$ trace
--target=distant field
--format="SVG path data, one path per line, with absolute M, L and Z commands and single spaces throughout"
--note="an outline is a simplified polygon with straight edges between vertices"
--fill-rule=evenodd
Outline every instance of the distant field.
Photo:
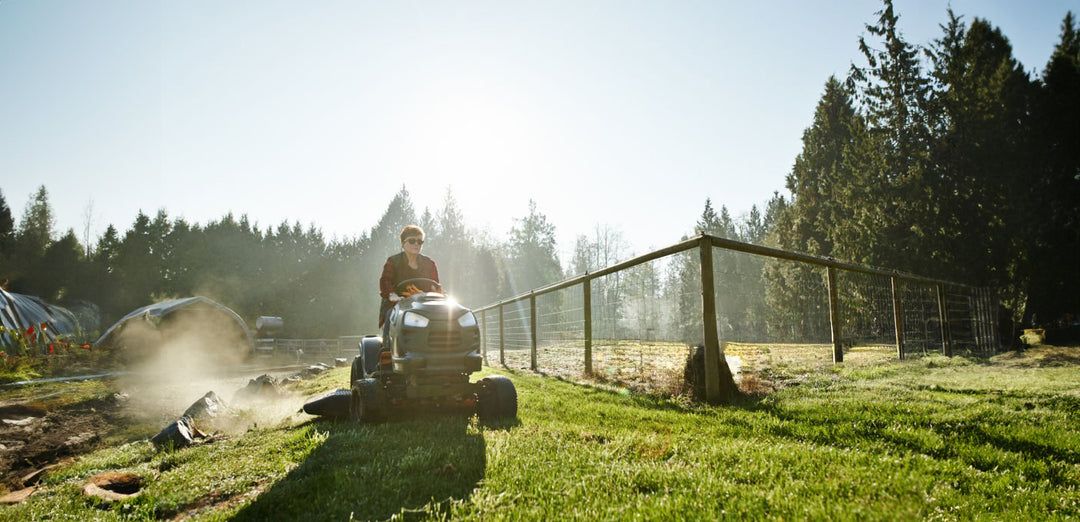
M 0 520 L 154 520 L 180 518 L 222 520 L 474 519 L 578 520 L 677 519 L 1042 520 L 1080 518 L 1080 348 L 1042 347 L 985 360 L 931 356 L 903 362 L 856 363 L 856 350 L 845 364 L 797 374 L 797 364 L 770 350 L 771 367 L 787 367 L 790 377 L 772 393 L 747 397 L 728 407 L 701 406 L 682 399 L 634 393 L 616 384 L 593 385 L 501 368 L 519 387 L 519 422 L 487 428 L 468 418 L 413 419 L 361 427 L 294 414 L 202 445 L 174 452 L 157 452 L 141 438 L 92 453 L 45 476 L 42 490 L 23 504 L 0 508 Z M 143 495 L 127 502 L 98 506 L 78 493 L 87 477 L 105 471 L 135 472 L 147 480 Z M 308 394 L 335 388 L 347 379 L 344 367 L 306 383 L 291 400 L 297 409 Z M 604 354 L 633 371 L 634 349 L 630 347 Z M 729 346 L 728 353 L 750 348 Z

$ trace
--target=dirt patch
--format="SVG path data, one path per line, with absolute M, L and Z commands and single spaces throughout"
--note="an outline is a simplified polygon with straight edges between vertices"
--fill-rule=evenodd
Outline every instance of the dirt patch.
M 50 465 L 97 450 L 109 442 L 135 435 L 148 437 L 177 419 L 198 398 L 210 390 L 220 390 L 231 396 L 252 380 L 248 374 L 181 379 L 174 378 L 132 377 L 107 385 L 110 389 L 123 391 L 101 398 L 72 402 L 63 383 L 56 383 L 32 398 L 24 396 L 0 402 L 0 495 L 36 484 Z M 229 429 L 241 432 L 250 424 L 275 422 L 297 412 L 298 400 L 290 393 L 281 392 L 272 397 L 238 397 L 246 415 Z M 274 368 L 275 375 L 293 374 L 291 367 L 287 372 Z
M 0 405 L 0 486 L 8 490 L 18 490 L 41 476 L 34 472 L 68 457 L 72 457 L 93 450 L 100 446 L 104 437 L 122 422 L 121 401 L 116 398 L 90 400 L 54 409 L 50 411 L 39 405 L 31 404 L 12 404 Z
M 1076 346 L 1065 347 L 1049 345 L 1039 345 L 1020 350 L 1005 352 L 990 359 L 994 363 L 1009 367 L 1028 368 L 1060 367 L 1065 366 L 1075 366 L 1080 365 L 1080 347 Z

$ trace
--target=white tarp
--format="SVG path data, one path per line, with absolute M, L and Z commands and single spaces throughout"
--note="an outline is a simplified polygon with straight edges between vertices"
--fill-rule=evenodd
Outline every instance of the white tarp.
M 169 316 L 178 312 L 186 310 L 211 310 L 227 316 L 243 334 L 249 345 L 253 345 L 253 336 L 243 319 L 231 309 L 206 297 L 196 296 L 164 301 L 139 308 L 126 315 L 112 326 L 94 343 L 95 348 L 112 343 L 116 335 L 133 321 L 137 321 L 149 325 L 156 325 Z
M 4 332 L 0 334 L 0 345 L 9 346 L 14 344 L 13 334 L 17 332 L 24 336 L 30 337 L 38 341 L 53 342 L 59 337 L 74 338 L 80 334 L 80 325 L 75 315 L 65 308 L 49 304 L 37 297 L 8 292 L 0 288 L 0 319 Z

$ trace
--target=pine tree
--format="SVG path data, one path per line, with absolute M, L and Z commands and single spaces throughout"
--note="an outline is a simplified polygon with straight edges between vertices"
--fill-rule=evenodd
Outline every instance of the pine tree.
M 13 250 L 15 243 L 15 230 L 14 219 L 1 191 L 0 192 L 0 287 L 5 287 L 8 280 L 13 274 L 11 272 L 11 264 L 13 261 Z
M 28 202 L 18 228 L 17 240 L 20 246 L 20 254 L 24 256 L 24 260 L 38 259 L 52 241 L 54 233 L 55 221 L 52 209 L 48 201 L 48 193 L 44 185 L 41 185 L 36 193 L 31 196 Z
M 1029 253 L 1031 279 L 1028 319 L 1034 314 L 1041 324 L 1049 324 L 1063 314 L 1080 310 L 1080 278 L 1075 277 L 1076 267 L 1080 260 L 1080 144 L 1080 33 L 1071 10 L 1062 21 L 1060 39 L 1043 73 L 1043 90 L 1039 115 L 1044 124 L 1038 135 L 1045 166 L 1037 181 L 1031 184 L 1030 213 L 1032 245 Z
M 813 121 L 803 135 L 803 150 L 796 158 L 792 171 L 787 178 L 787 189 L 793 194 L 791 229 L 783 231 L 778 237 L 782 248 L 820 255 L 832 255 L 836 243 L 858 242 L 860 231 L 850 229 L 856 227 L 854 206 L 858 203 L 858 195 L 863 189 L 859 173 L 855 172 L 846 158 L 854 149 L 856 127 L 860 122 L 847 89 L 834 77 L 830 77 L 815 112 Z M 852 256 L 858 258 L 866 256 L 853 248 L 847 248 Z
M 934 41 L 927 54 L 932 59 L 934 88 L 929 113 L 935 129 L 935 140 L 931 150 L 934 176 L 927 178 L 928 195 L 932 200 L 931 212 L 924 216 L 930 265 L 938 276 L 980 285 L 1006 287 L 1016 273 L 1023 235 L 1016 226 L 1022 226 L 1024 199 L 1016 197 L 1030 181 L 1027 174 L 1037 159 L 1030 154 L 1034 85 L 1021 65 L 1013 58 L 1011 46 L 1000 30 L 977 17 L 968 29 L 950 9 L 948 25 L 944 25 L 942 37 Z
M 555 227 L 548 221 L 546 216 L 538 211 L 535 201 L 529 200 L 529 214 L 523 218 L 515 219 L 515 225 L 511 228 L 508 244 L 509 261 L 509 275 L 516 294 L 527 291 L 558 281 L 562 272 L 556 249 Z
M 849 84 L 858 87 L 857 93 L 867 125 L 867 132 L 857 136 L 858 143 L 848 151 L 852 168 L 861 178 L 855 186 L 864 188 L 861 194 L 853 195 L 851 204 L 855 206 L 855 233 L 869 235 L 857 241 L 845 240 L 846 247 L 861 246 L 856 261 L 911 270 L 925 261 L 923 237 L 925 233 L 919 218 L 928 212 L 930 204 L 925 181 L 930 133 L 926 112 L 929 85 L 922 73 L 918 57 L 919 49 L 905 40 L 898 27 L 899 17 L 895 12 L 891 0 L 885 0 L 876 25 L 867 25 L 866 30 L 881 47 L 876 47 L 864 37 L 860 37 L 859 47 L 868 65 L 864 67 L 852 67 Z
M 34 279 L 36 284 L 34 293 L 48 300 L 55 301 L 65 298 L 74 297 L 88 297 L 80 294 L 79 284 L 82 273 L 81 266 L 84 256 L 84 248 L 79 243 L 73 230 L 69 229 L 67 233 L 56 241 L 51 243 L 46 249 L 40 263 L 33 268 Z

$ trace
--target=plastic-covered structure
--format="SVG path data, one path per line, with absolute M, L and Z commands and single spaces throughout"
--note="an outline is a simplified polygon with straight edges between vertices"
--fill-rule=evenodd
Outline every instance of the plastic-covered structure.
M 94 348 L 122 344 L 122 333 L 129 330 L 145 327 L 168 336 L 196 331 L 206 334 L 207 338 L 228 337 L 245 343 L 250 350 L 254 344 L 253 334 L 241 317 L 228 307 L 202 296 L 189 297 L 164 301 L 139 308 L 127 314 L 104 332 L 94 344 Z M 176 326 L 176 330 L 169 330 L 169 326 Z
M 79 322 L 75 314 L 65 308 L 47 303 L 38 297 L 8 292 L 0 288 L 0 322 L 4 330 L 0 334 L 0 346 L 11 347 L 17 343 L 13 335 L 20 335 L 33 341 L 51 343 L 60 338 L 71 339 L 80 336 L 82 332 Z

